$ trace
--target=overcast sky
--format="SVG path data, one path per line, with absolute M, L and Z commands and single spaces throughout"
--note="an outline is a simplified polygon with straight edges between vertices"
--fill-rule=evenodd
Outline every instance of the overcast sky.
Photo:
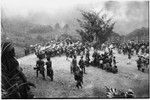
M 78 9 L 91 10 L 100 11 L 101 9 L 110 16 L 113 16 L 114 20 L 117 21 L 116 25 L 114 30 L 119 33 L 121 34 L 125 34 L 129 32 L 130 32 L 136 28 L 139 28 L 143 26 L 146 27 L 148 26 L 148 4 L 147 2 L 137 1 L 121 1 L 123 0 L 117 1 L 111 1 L 93 0 L 2 0 L 2 16 L 12 17 L 19 16 L 30 19 L 32 21 L 35 23 L 46 24 L 53 24 L 58 22 L 62 24 L 69 23 L 70 25 L 70 23 L 74 24 L 76 18 L 79 18 L 80 14 L 78 10 Z

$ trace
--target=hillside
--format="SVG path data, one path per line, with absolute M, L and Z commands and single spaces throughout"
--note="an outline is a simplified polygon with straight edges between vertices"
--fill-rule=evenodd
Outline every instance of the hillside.
M 47 37 L 47 32 L 48 33 L 52 34 L 52 35 L 56 34 L 59 35 L 63 33 L 66 33 L 72 35 L 70 34 L 75 34 L 75 30 L 73 25 L 72 27 L 71 25 L 66 23 L 64 26 L 60 26 L 60 23 L 56 23 L 54 26 L 48 25 L 44 25 L 31 23 L 31 22 L 25 19 L 21 18 L 4 18 L 6 19 L 2 19 L 3 29 L 7 34 L 8 32 L 8 38 L 10 34 L 22 36 L 26 36 L 31 35 L 32 38 L 32 34 L 34 36 L 36 34 L 40 34 L 38 35 L 42 34 L 42 36 L 46 35 L 45 37 Z
M 132 32 L 126 35 L 126 39 L 136 40 L 137 42 L 137 40 L 142 41 L 142 40 L 146 42 L 147 41 L 149 40 L 149 29 L 145 27 L 143 27 L 139 29 L 136 29 Z
M 39 34 L 37 33 L 41 34 L 39 33 L 45 33 L 52 32 L 53 31 L 53 27 L 49 25 L 37 25 L 32 27 L 26 32 L 33 34 Z
M 64 26 L 61 26 L 60 23 L 56 23 L 54 26 L 48 25 L 35 24 L 30 22 L 29 20 L 21 18 L 17 17 L 19 18 L 2 18 L 2 41 L 4 41 L 6 37 L 10 39 L 14 43 L 16 50 L 17 57 L 25 56 L 24 55 L 24 47 L 38 43 L 46 42 L 51 40 L 53 39 L 57 39 L 63 34 L 67 34 L 71 36 L 75 37 L 79 36 L 74 32 L 76 32 L 74 28 L 74 27 L 69 24 L 64 24 Z
M 94 98 L 98 99 L 103 98 L 101 99 L 106 98 L 106 90 L 105 86 L 112 87 L 110 88 L 115 88 L 118 90 L 127 91 L 129 88 L 133 90 L 137 98 L 148 98 L 149 96 L 149 91 L 148 87 L 149 77 L 148 79 L 149 74 L 147 73 L 141 73 L 143 72 L 137 70 L 136 63 L 137 56 L 133 56 L 131 60 L 132 64 L 127 64 L 128 60 L 128 59 L 127 55 L 118 54 L 116 50 L 114 50 L 114 54 L 116 58 L 118 70 L 117 74 L 110 73 L 106 71 L 99 68 L 90 66 L 85 68 L 86 70 L 86 74 L 84 74 L 83 79 L 83 88 L 81 89 L 77 89 L 76 86 L 76 80 L 75 82 L 74 77 L 70 72 L 70 65 L 71 59 L 66 60 L 66 57 L 62 55 L 61 57 L 57 56 L 58 57 L 53 57 L 51 58 L 52 62 L 52 67 L 54 71 L 54 81 L 50 81 L 50 80 L 47 76 L 45 81 L 40 74 L 38 78 L 36 76 L 36 71 L 32 68 L 35 67 L 35 66 L 37 58 L 34 54 L 18 59 L 20 65 L 23 69 L 23 71 L 27 77 L 28 80 L 36 85 L 36 88 L 31 89 L 35 96 L 35 98 L 82 98 L 80 99 L 86 98 L 84 99 L 89 98 L 93 99 Z M 94 51 L 90 51 L 90 60 L 91 58 Z M 77 56 L 77 62 L 79 61 L 80 57 L 81 56 Z M 43 60 L 46 61 L 46 59 Z

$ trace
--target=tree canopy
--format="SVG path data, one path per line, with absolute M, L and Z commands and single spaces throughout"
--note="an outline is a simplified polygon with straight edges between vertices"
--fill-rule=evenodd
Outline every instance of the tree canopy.
M 102 12 L 97 13 L 93 11 L 81 11 L 82 17 L 81 21 L 80 19 L 77 19 L 78 22 L 81 28 L 77 30 L 76 30 L 79 34 L 81 37 L 83 42 L 86 43 L 84 42 L 89 42 L 94 44 L 97 43 L 101 44 L 105 42 L 112 32 L 113 28 L 114 28 L 115 22 L 112 21 L 112 18 L 107 18 L 109 17 L 105 14 L 100 15 L 101 13 Z

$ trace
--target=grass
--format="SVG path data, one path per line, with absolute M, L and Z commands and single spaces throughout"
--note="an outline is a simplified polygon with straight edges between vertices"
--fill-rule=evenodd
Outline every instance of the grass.
M 134 90 L 137 98 L 149 98 L 149 88 L 148 81 L 144 81 L 146 82 L 141 82 L 141 85 L 134 87 Z
M 24 48 L 23 47 L 15 46 L 15 49 L 16 57 L 19 58 L 24 56 Z

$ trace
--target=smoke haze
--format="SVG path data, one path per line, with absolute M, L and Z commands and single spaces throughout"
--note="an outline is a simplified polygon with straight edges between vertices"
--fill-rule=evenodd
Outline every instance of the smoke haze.
M 61 26 L 65 26 L 63 25 L 68 24 L 74 27 L 78 27 L 78 23 L 76 21 L 77 18 L 81 18 L 81 13 L 80 15 L 79 9 L 85 10 L 89 10 L 100 11 L 101 9 L 110 16 L 112 16 L 116 22 L 115 26 L 114 31 L 122 35 L 124 35 L 132 31 L 137 28 L 146 27 L 148 27 L 148 1 L 121 1 L 123 2 L 117 1 L 110 1 L 90 0 L 2 0 L 2 18 L 13 19 L 21 20 L 25 20 L 31 23 L 38 24 L 49 25 L 53 25 L 53 27 L 56 23 L 60 23 Z

